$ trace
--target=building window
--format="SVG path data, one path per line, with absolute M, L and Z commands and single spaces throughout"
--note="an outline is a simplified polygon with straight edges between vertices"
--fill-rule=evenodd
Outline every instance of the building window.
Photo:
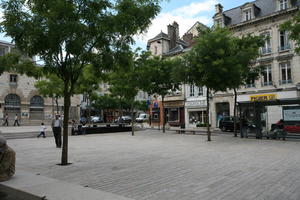
M 199 87 L 198 90 L 198 96 L 203 96 L 203 87 Z
M 291 67 L 289 62 L 284 62 L 286 63 L 281 63 L 279 64 L 280 68 L 280 84 L 285 84 L 292 83 L 291 71 Z
M 0 56 L 4 56 L 6 51 L 5 52 L 5 48 L 1 47 L 0 48 Z
M 279 0 L 279 6 L 280 10 L 286 10 L 288 7 L 288 0 Z
M 190 97 L 193 97 L 194 95 L 195 87 L 196 86 L 192 85 L 190 87 Z
M 244 21 L 248 21 L 252 19 L 252 10 L 250 9 L 245 11 L 244 12 Z
M 175 122 L 179 120 L 179 115 L 178 117 L 179 113 L 179 109 L 177 108 L 173 108 L 169 109 L 169 116 L 168 121 L 173 122 Z
M 251 88 L 255 87 L 255 80 L 253 79 L 249 79 L 247 82 L 245 87 L 247 88 Z
M 291 48 L 290 45 L 288 37 L 288 31 L 284 30 L 282 31 L 280 31 L 280 42 L 279 51 L 289 50 Z
M 158 49 L 156 45 L 154 48 L 155 53 L 154 51 L 155 55 L 157 55 L 158 51 Z
M 207 123 L 206 115 L 206 111 L 191 111 L 193 112 L 189 112 L 189 123 L 192 124 L 196 125 L 197 124 L 202 124 Z
M 12 84 L 16 84 L 17 82 L 17 75 L 15 74 L 10 74 L 10 83 Z
M 83 94 L 83 98 L 82 102 L 87 102 L 88 100 L 87 95 L 85 94 Z
M 223 20 L 221 19 L 216 19 L 215 22 L 215 26 L 219 27 L 223 27 Z
M 265 42 L 263 46 L 262 48 L 261 46 L 261 52 L 262 54 L 266 54 L 271 53 L 271 40 L 270 33 L 265 33 L 262 35 L 265 39 L 264 38 Z
M 264 86 L 268 86 L 273 85 L 272 78 L 272 68 L 271 66 L 267 66 L 263 72 L 262 77 L 262 85 Z

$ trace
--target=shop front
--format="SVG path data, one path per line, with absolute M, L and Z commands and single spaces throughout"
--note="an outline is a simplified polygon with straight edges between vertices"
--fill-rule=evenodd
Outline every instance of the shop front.
M 196 125 L 205 125 L 203 124 L 207 123 L 206 108 L 206 100 L 197 100 L 195 101 L 187 101 L 185 104 L 185 124 L 187 128 L 193 128 L 198 126 Z
M 164 112 L 163 116 L 165 117 L 166 123 L 167 123 L 171 126 L 178 126 L 183 127 L 185 126 L 184 107 L 184 101 L 167 101 L 169 102 L 164 102 Z
M 254 132 L 257 138 L 259 138 L 272 130 L 272 126 L 277 123 L 281 120 L 283 120 L 286 127 L 292 127 L 292 129 L 300 124 L 300 120 L 298 120 L 299 106 L 300 99 L 299 98 L 296 91 L 285 91 L 281 92 L 278 92 L 262 94 L 255 95 L 241 96 L 238 99 L 239 113 L 242 119 L 246 120 L 248 124 L 255 126 Z

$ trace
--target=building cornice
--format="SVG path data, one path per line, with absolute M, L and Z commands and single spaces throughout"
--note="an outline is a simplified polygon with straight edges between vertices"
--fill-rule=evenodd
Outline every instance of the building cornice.
M 249 21 L 241 22 L 241 23 L 229 26 L 227 26 L 231 29 L 236 29 L 241 28 L 245 26 L 254 25 L 267 20 L 272 19 L 277 17 L 286 15 L 291 14 L 299 10 L 299 7 L 295 7 L 282 11 L 278 11 L 269 15 L 267 15 L 263 17 L 253 19 Z

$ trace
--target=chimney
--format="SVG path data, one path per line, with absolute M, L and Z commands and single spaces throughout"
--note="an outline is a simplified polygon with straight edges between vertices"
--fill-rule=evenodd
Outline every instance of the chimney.
M 216 14 L 219 14 L 223 12 L 223 6 L 221 4 L 217 4 L 215 7 L 215 10 Z
M 170 49 L 174 49 L 172 48 L 176 47 L 176 40 L 177 42 L 176 35 L 176 28 L 172 25 L 169 24 L 168 27 L 168 34 L 170 41 Z
M 193 34 L 191 33 L 186 33 L 184 34 L 182 39 L 189 44 L 189 47 L 193 42 Z
M 179 38 L 179 26 L 177 22 L 175 20 L 172 25 L 175 29 L 176 31 L 176 40 L 180 39 Z

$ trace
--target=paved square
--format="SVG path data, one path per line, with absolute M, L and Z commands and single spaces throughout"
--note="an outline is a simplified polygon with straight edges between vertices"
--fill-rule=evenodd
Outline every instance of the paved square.
M 195 135 L 181 135 L 170 133 L 163 134 L 157 131 L 148 130 L 136 132 L 136 136 L 132 137 L 129 133 L 116 133 L 70 137 L 69 160 L 73 164 L 69 166 L 56 166 L 60 162 L 61 150 L 55 147 L 53 138 L 39 139 L 27 139 L 9 140 L 8 143 L 17 151 L 17 168 L 49 177 L 85 186 L 139 200 L 191 200 L 195 199 L 208 200 L 224 199 L 229 200 L 268 200 L 300 200 L 300 141 L 282 141 L 247 139 L 235 138 L 228 135 L 222 135 L 214 136 L 212 142 L 207 142 L 205 136 Z

